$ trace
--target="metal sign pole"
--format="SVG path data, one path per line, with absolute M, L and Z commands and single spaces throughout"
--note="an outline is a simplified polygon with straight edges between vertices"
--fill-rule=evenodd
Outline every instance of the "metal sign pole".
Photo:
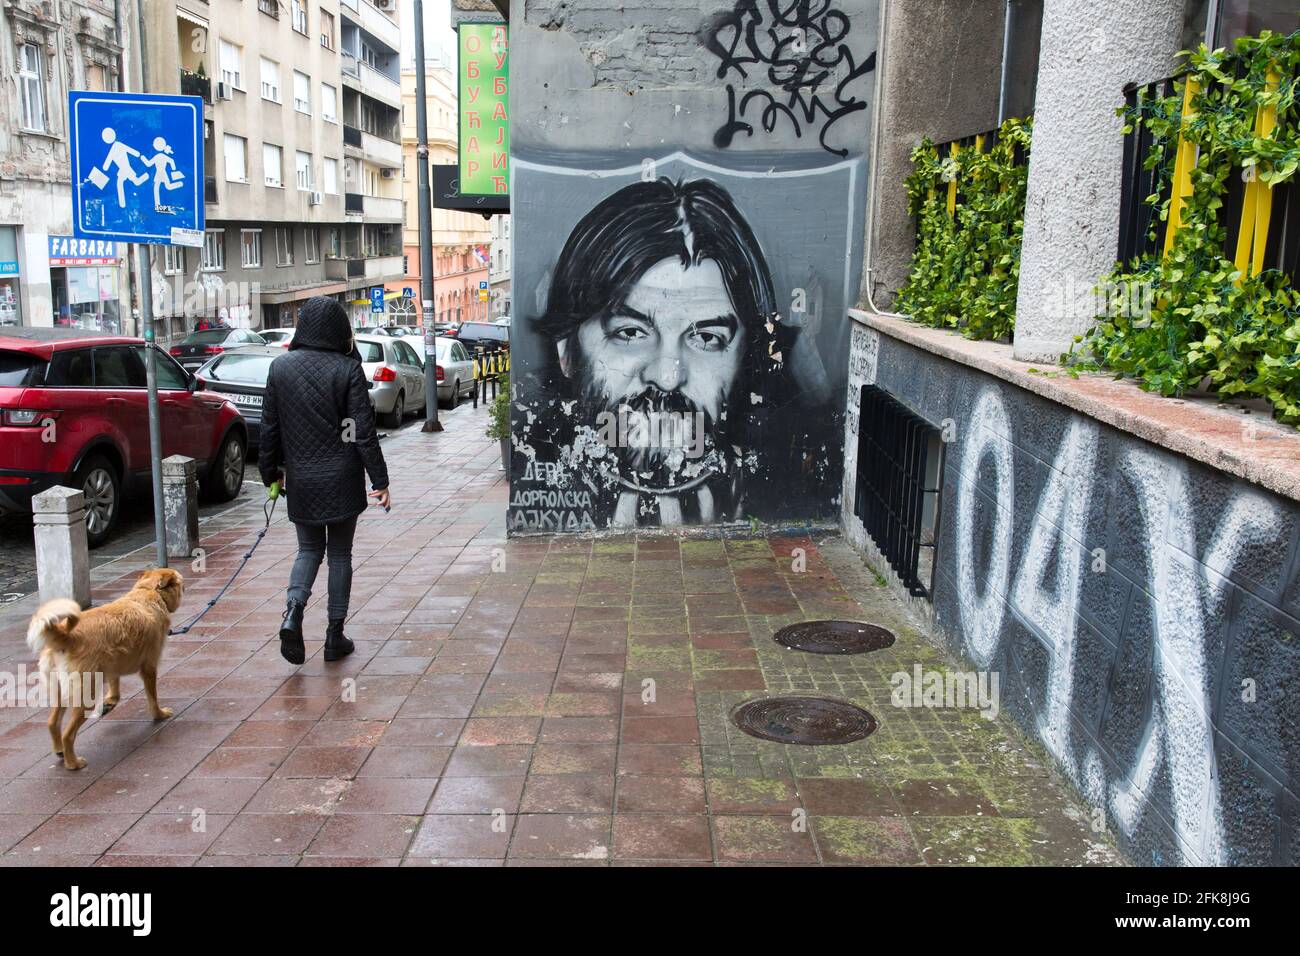
M 147 397 L 153 503 L 156 541 L 156 562 L 159 567 L 168 567 L 166 540 L 164 498 L 161 460 L 162 456 L 161 432 L 157 380 L 157 371 L 152 314 L 152 283 L 150 250 L 147 244 L 135 244 L 136 260 L 139 274 L 140 306 L 140 319 L 146 344 L 145 355 L 147 382 Z
M 415 37 L 418 192 L 417 197 L 421 271 L 421 307 L 425 347 L 425 393 L 426 407 L 424 432 L 438 432 L 443 430 L 438 415 L 436 368 L 436 326 L 433 301 L 432 209 L 428 145 L 426 71 L 423 11 L 422 0 L 413 0 L 413 13 Z

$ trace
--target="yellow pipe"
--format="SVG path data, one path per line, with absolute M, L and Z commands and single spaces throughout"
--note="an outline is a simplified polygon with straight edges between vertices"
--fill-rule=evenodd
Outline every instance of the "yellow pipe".
M 955 141 L 950 144 L 950 157 L 953 161 L 953 178 L 948 182 L 947 203 L 947 210 L 950 217 L 955 215 L 957 191 L 956 161 L 958 153 L 958 145 Z
M 1185 82 L 1182 112 L 1173 179 L 1173 186 L 1164 242 L 1163 254 L 1167 255 L 1171 251 L 1176 234 L 1181 225 L 1182 210 L 1185 200 L 1192 193 L 1191 172 L 1196 162 L 1196 146 L 1186 139 L 1184 133 L 1194 115 L 1191 111 L 1192 100 L 1199 88 L 1194 76 L 1189 75 Z
M 1261 170 L 1256 168 L 1246 186 L 1234 265 L 1239 273 L 1235 282 L 1239 285 L 1246 277 L 1259 274 L 1263 270 L 1273 199 L 1271 184 L 1262 181 L 1259 177 Z M 1276 105 L 1269 104 L 1258 108 L 1255 123 L 1255 135 L 1263 139 L 1271 138 L 1276 128 Z M 1266 76 L 1266 92 L 1276 92 L 1281 79 L 1271 65 Z

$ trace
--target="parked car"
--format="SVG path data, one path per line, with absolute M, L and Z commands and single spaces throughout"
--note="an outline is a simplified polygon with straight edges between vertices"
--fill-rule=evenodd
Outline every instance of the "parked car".
M 471 354 L 479 348 L 491 351 L 509 347 L 509 325 L 499 325 L 487 322 L 464 322 L 457 331 L 455 338 L 462 343 Z
M 279 346 L 286 349 L 292 340 L 295 329 L 291 327 L 286 328 L 262 329 L 258 333 L 267 344 Z
M 373 335 L 394 336 L 395 334 L 392 326 L 367 326 L 357 329 L 357 334 Z
M 263 345 L 267 342 L 258 334 L 246 329 L 217 328 L 192 333 L 178 344 L 170 349 L 170 354 L 179 361 L 182 367 L 189 372 L 195 371 L 212 357 L 228 349 L 244 345 Z
M 17 328 L 0 332 L 0 510 L 30 513 L 32 496 L 59 484 L 80 489 L 85 493 L 89 544 L 96 547 L 109 537 L 118 519 L 124 494 L 151 493 L 151 467 L 144 341 L 140 339 L 60 329 Z M 235 499 L 242 486 L 248 436 L 246 423 L 235 406 L 216 394 L 207 392 L 164 351 L 155 349 L 163 456 L 184 455 L 196 459 L 203 493 L 213 501 Z
M 473 361 L 461 342 L 444 337 L 437 337 L 435 341 L 436 347 L 436 375 L 438 400 L 454 409 L 461 398 L 472 393 L 475 386 L 473 374 Z
M 242 346 L 228 350 L 205 363 L 195 374 L 202 389 L 221 395 L 235 405 L 244 417 L 250 446 L 257 446 L 260 442 L 261 414 L 271 362 L 285 353 L 283 348 L 275 344 L 263 346 Z
M 411 344 L 403 339 L 379 335 L 357 334 L 356 342 L 370 386 L 370 397 L 383 426 L 394 429 L 400 426 L 408 410 L 423 410 L 425 405 L 424 370 L 423 361 Z

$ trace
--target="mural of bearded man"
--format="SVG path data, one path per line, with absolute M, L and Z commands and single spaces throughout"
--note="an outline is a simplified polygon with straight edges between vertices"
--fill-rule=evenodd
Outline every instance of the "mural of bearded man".
M 799 329 L 782 320 L 770 270 L 755 235 L 724 188 L 707 179 L 674 182 L 663 178 L 626 186 L 601 201 L 573 228 L 552 272 L 545 313 L 530 325 L 551 344 L 536 377 L 546 404 L 516 403 L 532 411 L 525 441 L 537 460 L 556 463 L 550 474 L 593 492 L 591 522 L 598 528 L 721 523 L 754 516 L 768 520 L 798 513 L 797 498 L 826 493 L 825 487 L 796 487 L 817 483 L 809 439 L 809 408 L 797 401 L 799 389 L 787 371 Z

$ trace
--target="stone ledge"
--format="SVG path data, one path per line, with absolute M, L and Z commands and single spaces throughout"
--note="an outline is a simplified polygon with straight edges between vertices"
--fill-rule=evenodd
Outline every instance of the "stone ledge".
M 1210 397 L 1167 398 L 1141 390 L 1132 380 L 1118 380 L 1104 373 L 1080 373 L 1078 379 L 1047 363 L 1022 362 L 1014 359 L 1012 346 L 994 342 L 969 340 L 954 332 L 932 328 L 862 310 L 849 309 L 850 318 L 896 340 L 994 376 L 1148 442 L 1253 483 L 1292 500 L 1300 501 L 1300 431 L 1273 421 L 1266 413 L 1222 405 Z

